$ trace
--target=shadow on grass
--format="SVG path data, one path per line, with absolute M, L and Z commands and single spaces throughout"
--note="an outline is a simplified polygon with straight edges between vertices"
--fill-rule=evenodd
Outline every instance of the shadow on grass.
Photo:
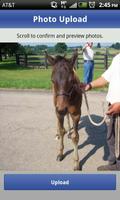
M 0 62 L 0 70 L 30 70 L 32 69 L 27 67 L 21 66 L 16 64 L 14 60 L 13 62 L 9 61 L 8 62 L 6 61 L 2 61 L 4 62 Z
M 104 152 L 103 159 L 104 160 L 106 161 L 109 155 L 109 150 L 107 144 L 106 137 L 107 131 L 107 127 L 105 123 L 102 126 L 98 127 L 93 126 L 89 121 L 88 116 L 84 116 L 80 118 L 82 119 L 81 120 L 78 129 L 79 130 L 83 128 L 85 128 L 85 132 L 86 132 L 88 137 L 87 138 L 82 144 L 78 146 L 78 148 L 79 150 L 83 148 L 89 145 L 93 145 L 94 146 L 85 157 L 81 160 L 80 161 L 80 167 L 81 171 L 84 165 L 90 157 L 94 155 L 97 151 L 98 150 L 102 147 L 104 148 Z M 102 120 L 102 116 L 92 115 L 92 119 L 96 122 L 100 122 Z M 73 152 L 73 149 L 72 149 L 68 151 L 64 154 L 64 158 L 65 157 Z M 81 134 L 82 133 L 79 133 L 79 137 Z M 79 155 L 80 155 L 80 151 L 79 151 Z

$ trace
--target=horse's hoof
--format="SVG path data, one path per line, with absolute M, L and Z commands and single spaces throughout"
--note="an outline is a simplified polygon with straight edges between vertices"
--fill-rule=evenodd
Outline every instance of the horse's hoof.
M 80 166 L 75 166 L 74 169 L 74 171 L 80 171 Z
M 64 157 L 63 155 L 58 155 L 56 160 L 60 162 L 61 161 L 65 158 Z

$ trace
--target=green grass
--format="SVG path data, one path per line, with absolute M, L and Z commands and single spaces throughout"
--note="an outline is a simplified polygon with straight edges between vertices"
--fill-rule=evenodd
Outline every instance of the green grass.
M 51 86 L 51 82 L 50 77 L 51 71 L 50 69 L 46 70 L 42 69 L 41 70 L 29 69 L 17 66 L 14 62 L 5 63 L 4 61 L 4 63 L 0 63 L 0 88 L 18 88 L 22 89 L 29 88 L 42 88 L 49 89 Z
M 46 69 L 48 70 L 42 69 L 36 69 L 24 68 L 17 65 L 16 65 L 14 60 L 9 60 L 0 63 L 0 88 L 8 88 L 27 89 L 37 88 L 46 89 L 50 89 L 51 87 L 51 69 Z M 95 69 L 94 78 L 95 79 L 99 77 L 103 72 L 105 70 L 101 69 Z M 82 67 L 76 71 L 81 81 L 83 81 L 83 69 Z
M 2 62 L 0 62 L 0 88 L 8 88 L 27 89 L 37 88 L 46 89 L 50 89 L 51 87 L 51 69 L 46 69 L 48 70 L 42 69 L 33 69 L 21 67 L 17 65 L 16 65 L 14 56 Z M 104 59 L 103 61 L 99 60 L 95 60 L 95 64 L 94 79 L 98 78 L 104 71 Z M 83 63 L 80 63 L 79 66 L 80 67 L 77 71 L 77 73 L 81 81 L 83 81 Z M 40 55 L 31 55 L 30 57 L 29 55 L 31 62 L 33 59 L 33 62 L 39 63 L 38 57 L 39 58 L 44 56 Z M 104 54 L 106 50 L 105 48 L 101 48 L 101 49 L 94 48 L 94 51 L 99 53 L 103 53 Z M 109 53 L 111 54 L 115 54 L 119 53 L 119 50 L 111 49 L 109 47 Z M 67 57 L 71 57 L 72 56 L 72 52 L 68 52 L 70 53 L 67 53 Z M 79 55 L 79 61 L 83 61 L 83 59 L 82 55 Z M 96 59 L 99 58 L 103 58 L 103 56 L 97 55 L 96 54 Z M 109 66 L 112 60 L 112 57 L 109 57 Z M 102 89 L 102 91 L 107 89 L 105 88 L 106 89 Z M 103 64 L 100 63 L 103 62 Z

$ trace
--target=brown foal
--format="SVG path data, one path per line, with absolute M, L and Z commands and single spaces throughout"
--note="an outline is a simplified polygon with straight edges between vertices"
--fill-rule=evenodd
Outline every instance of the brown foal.
M 65 56 L 55 56 L 57 57 L 50 56 L 46 51 L 46 56 L 48 61 L 52 67 L 52 72 L 51 79 L 53 84 L 53 88 L 54 102 L 56 114 L 58 121 L 58 127 L 60 142 L 59 155 L 58 153 L 57 159 L 58 161 L 62 161 L 64 157 L 64 152 L 63 154 L 64 146 L 64 137 L 66 130 L 65 132 L 64 123 L 64 117 L 69 114 L 71 116 L 73 123 L 73 131 L 71 134 L 71 138 L 73 143 L 74 149 L 74 158 L 73 156 L 74 162 L 74 170 L 79 170 L 80 168 L 79 163 L 78 146 L 79 138 L 78 129 L 78 125 L 80 118 L 81 114 L 82 94 L 79 87 L 80 83 L 79 79 L 76 75 L 74 68 L 78 55 L 78 54 L 77 50 L 75 50 L 72 57 L 68 59 L 69 58 L 65 58 Z

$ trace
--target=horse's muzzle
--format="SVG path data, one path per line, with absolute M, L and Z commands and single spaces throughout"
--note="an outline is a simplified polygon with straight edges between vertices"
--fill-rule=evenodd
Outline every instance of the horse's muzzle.
M 56 107 L 56 110 L 58 114 L 62 115 L 66 115 L 68 111 L 67 108 L 67 107 L 63 109 L 58 109 L 60 108 Z

